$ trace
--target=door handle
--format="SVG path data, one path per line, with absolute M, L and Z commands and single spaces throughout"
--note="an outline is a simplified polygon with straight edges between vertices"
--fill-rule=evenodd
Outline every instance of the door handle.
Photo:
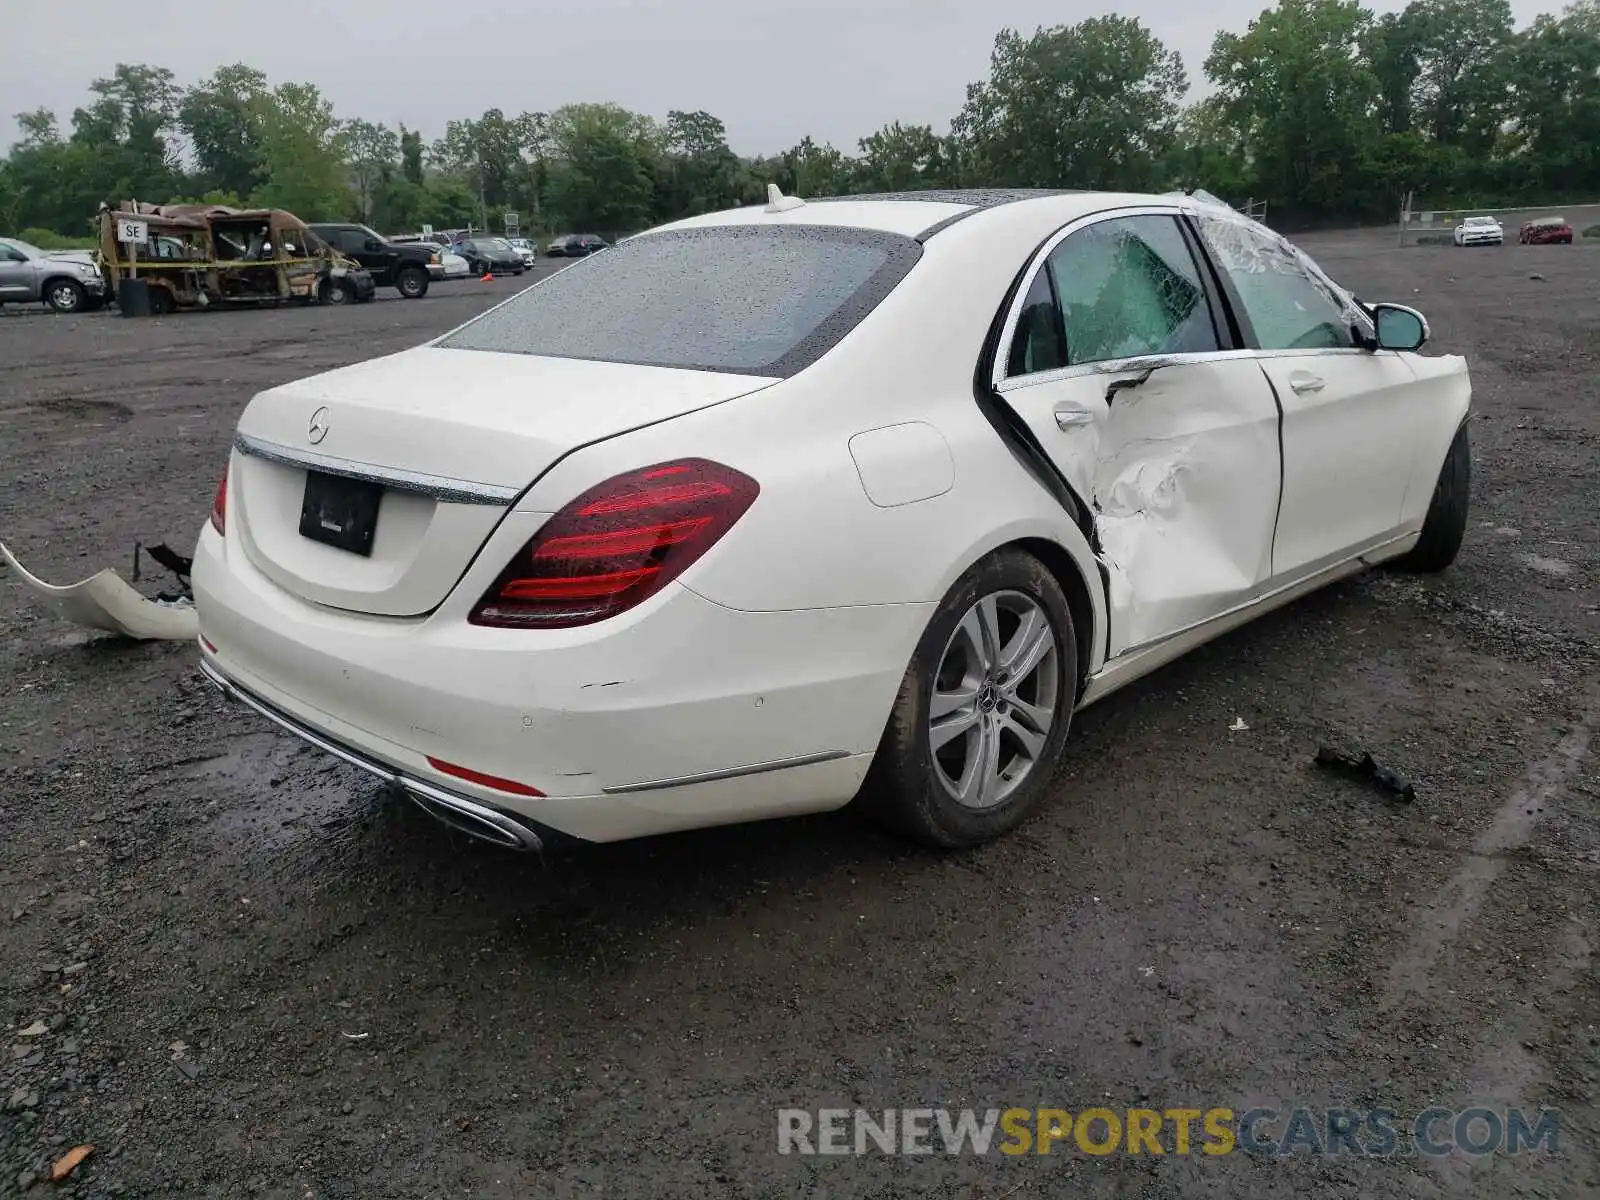
M 1325 381 L 1320 377 L 1304 371 L 1292 372 L 1289 378 L 1290 387 L 1297 394 L 1321 391 L 1325 386 Z
M 1054 418 L 1059 429 L 1064 430 L 1077 426 L 1087 425 L 1094 421 L 1094 414 L 1088 410 L 1069 405 L 1062 405 L 1053 409 Z

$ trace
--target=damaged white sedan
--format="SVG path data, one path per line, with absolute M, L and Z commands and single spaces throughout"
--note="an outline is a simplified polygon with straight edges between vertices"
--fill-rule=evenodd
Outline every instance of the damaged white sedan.
M 193 570 L 204 670 L 219 687 L 296 734 L 392 783 L 458 829 L 527 849 L 548 829 L 599 841 L 862 804 L 910 835 L 944 847 L 977 843 L 1011 829 L 1042 800 L 1074 711 L 1249 618 L 1379 561 L 1438 571 L 1454 560 L 1466 525 L 1470 383 L 1461 357 L 1419 355 L 1429 330 L 1411 308 L 1359 303 L 1274 232 L 1204 197 L 1028 193 L 931 193 L 804 202 L 772 192 L 771 203 L 667 224 L 559 272 L 428 345 L 263 392 L 246 409 Z

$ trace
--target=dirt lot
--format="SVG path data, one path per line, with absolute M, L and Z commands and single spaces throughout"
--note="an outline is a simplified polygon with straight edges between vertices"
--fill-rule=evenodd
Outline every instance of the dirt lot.
M 1476 377 L 1474 519 L 1458 566 L 1437 579 L 1376 573 L 1333 588 L 1228 637 L 1085 714 L 1076 727 L 1054 803 L 1018 834 L 976 853 L 934 857 L 880 836 L 845 815 L 574 850 L 536 862 L 468 844 L 218 699 L 196 679 L 191 648 L 94 639 L 29 609 L 15 580 L 0 581 L 0 1195 L 11 1195 L 80 1142 L 97 1148 L 59 1195 L 282 1197 L 1406 1197 L 1600 1194 L 1600 797 L 1596 768 L 1600 457 L 1600 246 L 1398 251 L 1380 234 L 1304 241 L 1365 298 L 1415 302 L 1432 319 L 1436 349 L 1468 354 Z M 189 544 L 205 517 L 235 417 L 256 388 L 415 344 L 511 292 L 510 282 L 440 286 L 423 302 L 145 320 L 0 312 L 0 537 L 44 577 L 62 582 L 129 561 L 135 540 Z M 1086 1155 L 1067 1144 L 1050 1156 L 801 1157 L 776 1154 L 777 1107 L 1383 1107 L 1404 1114 L 1479 1102 L 1560 1108 L 1560 1154 L 1468 1161 Z M 1396 804 L 1309 766 L 1323 740 L 1366 748 L 1418 780 L 1415 804 Z

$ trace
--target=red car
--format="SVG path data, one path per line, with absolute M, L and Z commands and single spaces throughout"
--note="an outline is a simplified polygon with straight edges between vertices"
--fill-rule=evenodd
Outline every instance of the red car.
M 1519 241 L 1524 244 L 1571 244 L 1573 240 L 1573 231 L 1566 219 L 1561 217 L 1534 219 L 1522 225 L 1519 235 Z

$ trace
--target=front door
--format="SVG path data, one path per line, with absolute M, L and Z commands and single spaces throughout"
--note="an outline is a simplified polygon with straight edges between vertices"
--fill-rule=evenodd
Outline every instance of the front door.
M 1273 552 L 1273 573 L 1281 583 L 1314 572 L 1388 540 L 1398 531 L 1425 407 L 1418 378 L 1403 354 L 1359 348 L 1352 327 L 1367 329 L 1367 318 L 1333 287 L 1305 255 L 1269 231 L 1230 216 L 1201 211 L 1195 220 L 1217 264 L 1228 276 L 1260 352 L 1257 358 L 1283 409 L 1283 494 Z
M 1110 657 L 1197 625 L 1259 595 L 1269 579 L 1280 479 L 1277 405 L 1253 355 L 1226 347 L 1218 301 L 1207 289 L 1172 208 L 1090 218 L 1071 227 L 1048 252 L 1025 292 L 996 388 L 1031 430 L 1090 513 L 1109 581 Z
M 35 284 L 35 272 L 31 262 L 23 253 L 7 245 L 0 244 L 0 300 L 18 300 L 28 298 Z

